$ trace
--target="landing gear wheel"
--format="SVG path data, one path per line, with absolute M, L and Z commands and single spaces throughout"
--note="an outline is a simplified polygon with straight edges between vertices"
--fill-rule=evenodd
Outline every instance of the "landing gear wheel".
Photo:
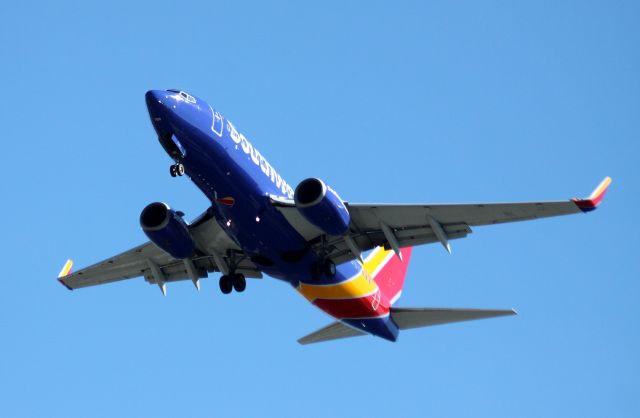
M 336 274 L 336 266 L 334 262 L 330 260 L 325 260 L 322 266 L 322 270 L 325 274 L 331 278 L 333 278 Z
M 312 267 L 311 271 L 311 275 L 314 281 L 318 281 L 325 277 L 331 278 L 335 277 L 336 273 L 337 273 L 336 266 L 334 262 L 330 260 L 325 260 L 319 262 Z
M 220 289 L 223 294 L 229 294 L 233 290 L 233 286 L 234 284 L 230 276 L 224 275 L 220 277 L 219 284 Z
M 240 293 L 244 291 L 246 288 L 246 280 L 244 275 L 242 274 L 234 274 L 230 277 L 232 278 L 233 287 L 235 291 Z
M 170 173 L 172 177 L 181 176 L 185 175 L 185 168 L 183 164 L 181 163 L 177 163 L 175 164 L 170 166 Z

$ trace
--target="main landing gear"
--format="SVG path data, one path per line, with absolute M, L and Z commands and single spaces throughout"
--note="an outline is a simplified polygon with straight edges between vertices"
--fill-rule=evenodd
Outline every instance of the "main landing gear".
M 321 248 L 317 254 L 319 259 L 318 262 L 311 267 L 311 276 L 314 281 L 319 281 L 323 278 L 333 279 L 336 276 L 337 272 L 336 264 L 328 257 L 328 246 L 326 241 L 326 237 L 324 234 L 321 238 Z
M 312 269 L 312 276 L 315 280 L 319 280 L 323 275 L 326 277 L 331 278 L 335 277 L 337 271 L 336 266 L 334 262 L 328 259 L 320 262 Z
M 185 175 L 185 169 L 183 164 L 181 163 L 177 163 L 175 164 L 170 166 L 170 173 L 172 177 L 181 176 Z
M 233 273 L 235 274 L 225 275 L 221 276 L 219 282 L 220 289 L 223 294 L 229 294 L 234 290 L 239 293 L 243 292 L 246 288 L 246 280 L 244 275 L 239 273 Z

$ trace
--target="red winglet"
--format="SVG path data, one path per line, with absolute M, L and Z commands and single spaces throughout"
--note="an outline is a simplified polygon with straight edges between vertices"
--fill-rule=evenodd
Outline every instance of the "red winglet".
M 572 200 L 581 211 L 586 212 L 595 210 L 601 202 L 612 180 L 610 177 L 606 177 L 598 186 L 587 199 L 578 199 L 574 198 Z

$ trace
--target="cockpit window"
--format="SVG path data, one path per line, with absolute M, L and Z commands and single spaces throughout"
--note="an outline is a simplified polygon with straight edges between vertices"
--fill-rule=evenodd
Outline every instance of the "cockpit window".
M 196 103 L 196 99 L 194 97 L 183 91 L 175 89 L 168 89 L 167 91 L 179 94 L 185 101 L 185 102 L 194 104 Z

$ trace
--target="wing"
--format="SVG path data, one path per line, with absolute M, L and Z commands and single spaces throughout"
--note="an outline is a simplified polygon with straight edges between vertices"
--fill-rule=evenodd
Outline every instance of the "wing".
M 599 205 L 612 179 L 606 177 L 588 198 L 562 201 L 518 203 L 448 204 L 347 204 L 351 218 L 350 232 L 341 237 L 327 236 L 319 229 L 307 221 L 290 201 L 272 200 L 274 204 L 297 231 L 317 250 L 327 253 L 329 258 L 338 263 L 361 257 L 360 252 L 379 246 L 394 250 L 399 255 L 399 248 L 439 242 L 450 252 L 449 240 L 466 237 L 472 231 L 470 227 L 536 219 L 592 211 Z
M 150 242 L 144 244 L 75 272 L 70 273 L 70 261 L 63 267 L 58 280 L 70 290 L 113 282 L 143 276 L 148 283 L 159 285 L 163 292 L 167 291 L 164 283 L 183 280 L 192 280 L 199 289 L 199 279 L 207 277 L 208 273 L 220 271 L 227 274 L 230 265 L 237 265 L 236 271 L 252 278 L 261 278 L 262 274 L 255 265 L 245 256 L 237 245 L 216 222 L 212 210 L 208 210 L 193 222 L 189 227 L 195 242 L 198 254 L 190 259 L 182 260 L 175 259 Z

